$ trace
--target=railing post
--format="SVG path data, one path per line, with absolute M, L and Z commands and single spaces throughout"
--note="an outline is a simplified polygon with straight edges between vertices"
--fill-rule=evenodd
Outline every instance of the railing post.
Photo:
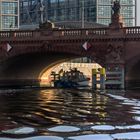
M 86 36 L 86 30 L 81 30 L 82 33 L 80 34 Z

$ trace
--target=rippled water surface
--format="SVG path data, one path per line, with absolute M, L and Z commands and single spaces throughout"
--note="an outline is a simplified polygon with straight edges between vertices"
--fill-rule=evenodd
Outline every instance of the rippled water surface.
M 18 139 L 33 140 L 110 140 L 123 139 L 127 140 L 134 139 L 140 139 L 140 91 L 116 91 L 96 92 L 77 90 L 65 90 L 47 89 L 45 90 L 1 90 L 0 93 L 0 140 Z

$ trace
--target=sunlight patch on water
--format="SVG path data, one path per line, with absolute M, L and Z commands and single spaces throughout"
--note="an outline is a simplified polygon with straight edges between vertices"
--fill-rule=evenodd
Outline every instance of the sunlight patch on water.
M 108 134 L 97 134 L 93 135 L 85 135 L 81 136 L 69 137 L 70 140 L 113 140 L 113 138 Z
M 70 126 L 55 126 L 57 127 L 53 127 L 48 129 L 49 131 L 62 132 L 70 132 L 79 131 L 80 129 L 76 127 Z
M 114 130 L 116 128 L 110 125 L 97 125 L 90 128 L 93 128 L 91 129 L 98 130 L 105 130 L 103 131 L 110 130 Z

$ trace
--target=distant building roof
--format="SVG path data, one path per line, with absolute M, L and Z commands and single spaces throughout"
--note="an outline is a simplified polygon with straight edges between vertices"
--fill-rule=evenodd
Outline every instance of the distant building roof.
M 79 21 L 63 21 L 59 22 L 55 22 L 55 26 L 57 27 L 66 28 L 82 28 L 82 23 Z M 93 22 L 84 22 L 84 28 L 97 28 L 106 27 L 108 26 L 100 24 Z
M 59 22 L 54 22 L 55 26 L 55 27 L 66 28 L 82 28 L 82 23 L 78 21 L 63 21 Z M 92 22 L 85 22 L 84 24 L 84 28 L 99 28 L 106 27 L 108 26 L 104 25 Z M 30 24 L 28 25 L 21 25 L 20 28 L 21 30 L 24 29 L 22 30 L 26 29 L 31 30 L 39 28 L 39 25 L 37 24 Z

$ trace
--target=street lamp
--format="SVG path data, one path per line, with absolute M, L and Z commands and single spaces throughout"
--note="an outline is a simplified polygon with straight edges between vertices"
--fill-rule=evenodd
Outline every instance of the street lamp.
M 44 7 L 43 2 L 44 1 L 40 0 L 40 22 L 43 23 L 44 21 L 44 16 L 43 18 L 44 11 Z

